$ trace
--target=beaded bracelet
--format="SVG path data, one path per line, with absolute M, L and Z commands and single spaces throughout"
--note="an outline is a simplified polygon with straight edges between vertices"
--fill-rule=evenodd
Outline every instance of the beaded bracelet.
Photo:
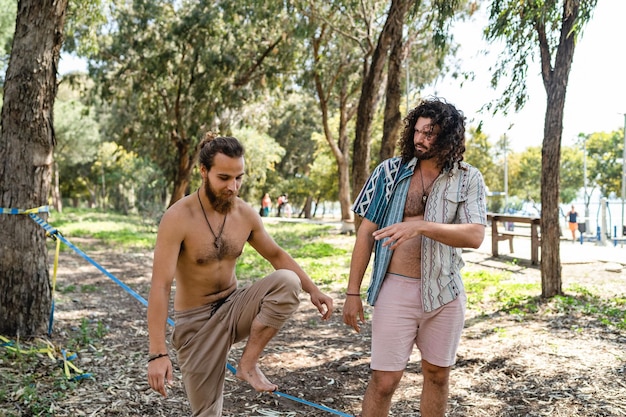
M 163 357 L 167 357 L 168 355 L 168 353 L 159 353 L 161 354 L 152 355 L 148 358 L 147 362 L 151 362 L 152 361 Z
M 360 298 L 361 294 L 357 293 L 346 293 L 347 296 L 359 296 Z

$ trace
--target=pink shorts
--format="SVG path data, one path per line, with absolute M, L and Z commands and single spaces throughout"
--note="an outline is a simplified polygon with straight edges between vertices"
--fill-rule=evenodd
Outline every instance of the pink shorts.
M 376 302 L 374 309 L 372 324 L 371 370 L 396 371 L 404 370 L 409 359 L 414 345 L 419 349 L 423 360 L 440 367 L 450 367 L 455 363 L 457 350 L 464 325 L 466 302 L 466 296 L 464 292 L 455 300 L 431 312 L 425 313 L 423 310 L 421 292 L 421 279 L 410 278 L 393 274 L 387 274 Z

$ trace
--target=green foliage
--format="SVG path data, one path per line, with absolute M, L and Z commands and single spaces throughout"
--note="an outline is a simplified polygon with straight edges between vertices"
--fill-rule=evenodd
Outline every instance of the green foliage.
M 316 185 L 311 185 L 311 181 L 317 183 L 311 172 L 313 165 L 317 163 L 316 150 L 318 143 L 311 137 L 319 127 L 319 118 L 315 102 L 309 95 L 301 93 L 291 93 L 282 100 L 278 100 L 275 107 L 270 112 L 270 124 L 268 132 L 286 152 L 276 165 L 276 169 L 268 174 L 268 183 L 266 189 L 271 195 L 276 196 L 287 192 L 291 206 L 301 206 L 311 194 L 311 190 L 320 190 Z M 328 199 L 329 195 L 323 194 L 322 199 Z M 336 180 L 336 170 L 331 175 Z
M 553 311 L 559 314 L 566 314 L 576 316 L 582 315 L 599 322 L 603 325 L 609 327 L 615 327 L 622 330 L 626 329 L 626 298 L 622 297 L 616 297 L 609 299 L 602 298 L 579 286 L 574 286 L 570 289 L 575 293 L 570 295 L 559 295 L 555 296 L 550 306 Z
M 113 116 L 108 129 L 112 138 L 124 147 L 150 159 L 163 173 L 168 182 L 176 187 L 175 192 L 185 189 L 197 159 L 197 145 L 208 129 L 225 135 L 247 122 L 237 111 L 272 88 L 283 88 L 289 81 L 285 74 L 290 72 L 298 46 L 293 16 L 289 3 L 247 1 L 234 3 L 188 2 L 143 0 L 117 4 L 112 9 L 110 26 L 102 30 L 99 53 L 93 61 L 99 90 L 110 107 Z
M 338 197 L 338 168 L 335 160 L 328 146 L 323 143 L 324 139 L 317 133 L 312 136 L 318 144 L 318 150 L 315 154 L 315 159 L 311 167 L 309 177 L 314 184 L 313 186 L 321 200 L 332 201 L 337 201 Z
M 96 53 L 98 49 L 98 28 L 106 23 L 105 4 L 110 2 L 103 0 L 73 0 L 68 2 L 67 19 L 65 27 L 65 39 L 63 49 L 68 52 L 83 56 L 90 56 Z
M 541 147 L 537 146 L 535 147 L 527 147 L 524 151 L 510 155 L 509 164 L 509 189 L 511 195 L 516 195 L 528 201 L 541 201 Z
M 481 271 L 463 272 L 463 279 L 468 297 L 468 304 L 473 309 L 484 312 L 488 309 L 492 309 L 510 311 L 519 316 L 536 311 L 536 294 L 541 292 L 541 288 L 539 283 L 532 284 L 515 282 L 515 278 L 509 273 L 496 273 L 480 270 Z
M 496 156 L 491 144 L 488 139 L 487 135 L 479 129 L 472 127 L 467 132 L 468 136 L 466 140 L 466 151 L 464 155 L 464 160 L 470 164 L 478 168 L 482 173 L 487 189 L 492 192 L 504 192 L 503 182 L 504 178 L 504 164 L 498 163 L 497 165 L 494 160 Z M 490 198 L 488 201 L 488 211 L 499 212 L 503 199 L 499 198 Z
M 598 132 L 590 134 L 582 138 L 586 142 L 587 156 L 588 176 L 591 187 L 596 186 L 600 189 L 602 195 L 607 196 L 611 193 L 615 193 L 620 196 L 621 190 L 622 168 L 622 161 L 624 142 L 624 134 L 623 130 L 617 130 L 612 132 Z
M 246 201 L 260 201 L 263 195 L 268 189 L 267 181 L 270 174 L 276 170 L 276 166 L 281 160 L 286 151 L 279 145 L 275 139 L 266 134 L 257 131 L 249 127 L 233 130 L 233 134 L 241 141 L 246 150 L 245 158 L 246 164 L 246 177 L 239 195 Z
M 15 28 L 15 24 L 17 12 L 17 0 L 0 0 L 0 87 L 4 86 L 4 78 L 5 72 L 8 66 L 9 57 L 11 52 L 11 46 Z
M 564 147 L 562 150 L 560 176 L 560 198 L 562 202 L 568 204 L 575 200 L 578 192 L 584 185 L 583 160 L 583 152 L 579 147 L 575 146 L 573 147 Z
M 510 107 L 514 107 L 515 111 L 519 111 L 527 101 L 526 81 L 529 62 L 540 62 L 543 58 L 549 62 L 542 63 L 553 68 L 561 37 L 572 35 L 576 38 L 580 35 L 584 26 L 588 22 L 598 0 L 582 0 L 578 2 L 579 11 L 575 18 L 574 29 L 572 33 L 561 34 L 561 25 L 564 19 L 563 0 L 539 1 L 494 0 L 489 3 L 489 25 L 484 31 L 486 39 L 491 42 L 504 41 L 505 46 L 493 73 L 491 85 L 495 88 L 500 88 L 502 92 L 501 100 L 495 104 L 495 109 L 507 112 Z M 546 48 L 541 57 L 537 56 L 539 50 L 538 46 L 543 38 Z M 503 80 L 505 85 L 502 90 Z

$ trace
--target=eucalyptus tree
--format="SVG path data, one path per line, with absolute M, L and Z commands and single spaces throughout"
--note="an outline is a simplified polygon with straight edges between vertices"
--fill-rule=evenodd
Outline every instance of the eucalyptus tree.
M 496 87 L 503 78 L 510 77 L 510 81 L 496 109 L 507 109 L 512 105 L 517 110 L 524 106 L 527 96 L 525 81 L 530 62 L 538 55 L 542 77 L 547 96 L 541 164 L 541 226 L 542 234 L 541 257 L 542 296 L 549 297 L 562 293 L 560 250 L 559 209 L 560 164 L 564 106 L 568 81 L 576 43 L 598 0 L 535 0 L 529 1 L 507 0 L 492 0 L 490 4 L 490 21 L 485 33 L 489 41 L 503 40 L 506 46 L 493 74 L 492 82 Z
M 225 121 L 225 115 L 235 112 L 244 104 L 263 96 L 269 89 L 289 85 L 297 34 L 294 27 L 296 20 L 288 2 L 263 2 L 252 0 L 233 2 L 162 0 L 138 0 L 131 2 L 118 2 L 110 11 L 110 25 L 100 30 L 101 45 L 91 64 L 91 69 L 98 82 L 102 96 L 110 103 L 113 115 L 110 135 L 124 146 L 150 158 L 161 167 L 173 186 L 170 205 L 182 197 L 188 190 L 193 169 L 197 161 L 199 141 L 208 130 L 229 135 L 231 127 Z
M 49 1 L 31 0 L 19 0 L 10 58 L 4 85 L 4 98 L 1 115 L 0 148 L 0 208 L 28 209 L 46 205 L 48 201 L 53 151 L 56 141 L 53 125 L 53 107 L 57 89 L 56 74 L 62 42 L 68 0 Z M 37 334 L 44 326 L 51 307 L 50 287 L 44 229 L 25 215 L 0 214 L 0 317 L 0 334 L 28 337 Z
M 387 105 L 385 111 L 385 124 L 383 140 L 381 148 L 382 155 L 387 155 L 385 150 L 392 149 L 385 141 L 395 141 L 400 121 L 397 79 L 400 75 L 400 60 L 407 54 L 402 52 L 403 33 L 407 32 L 412 37 L 415 32 L 428 38 L 429 51 L 438 58 L 432 60 L 440 69 L 443 65 L 443 58 L 448 49 L 451 36 L 448 30 L 448 25 L 452 18 L 463 12 L 464 0 L 436 0 L 426 1 L 404 0 L 392 0 L 383 25 L 370 58 L 364 64 L 364 74 L 357 112 L 355 135 L 353 146 L 352 189 L 353 193 L 358 192 L 366 181 L 369 174 L 370 154 L 370 143 L 372 122 L 380 97 L 380 86 L 383 79 L 386 64 L 388 80 L 391 84 L 386 91 Z
M 405 1 L 393 1 L 390 7 L 388 2 L 375 0 L 365 1 L 338 0 L 330 2 L 306 2 L 300 5 L 305 21 L 303 25 L 307 30 L 310 55 L 306 56 L 304 79 L 305 85 L 315 92 L 321 113 L 321 128 L 337 164 L 338 194 L 342 220 L 351 219 L 350 204 L 354 190 L 351 186 L 350 168 L 353 174 L 363 163 L 367 173 L 371 162 L 369 138 L 373 130 L 373 123 L 376 118 L 377 104 L 382 96 L 386 97 L 383 119 L 382 138 L 377 146 L 380 150 L 380 159 L 392 156 L 401 122 L 400 110 L 402 65 L 409 54 L 415 58 L 413 72 L 416 88 L 433 80 L 438 74 L 436 70 L 442 62 L 436 49 L 428 41 L 433 38 L 432 16 L 427 7 L 414 9 L 409 14 L 409 7 L 421 2 Z M 358 141 L 367 137 L 367 146 L 356 146 L 353 137 Z M 366 131 L 366 136 L 359 135 L 359 125 Z M 336 118 L 338 122 L 333 130 L 330 121 Z M 360 122 L 357 116 L 361 107 L 361 116 L 366 115 Z
M 321 129 L 336 162 L 338 193 L 342 220 L 350 220 L 352 216 L 350 209 L 351 200 L 349 170 L 350 166 L 350 144 L 349 128 L 357 109 L 360 92 L 363 80 L 363 65 L 371 57 L 373 41 L 372 35 L 379 31 L 379 19 L 384 13 L 385 1 L 370 1 L 358 4 L 349 0 L 328 2 L 305 2 L 302 6 L 301 12 L 308 27 L 310 55 L 305 56 L 305 70 L 303 80 L 306 85 L 315 92 L 321 115 Z M 332 120 L 336 117 L 336 129 L 332 128 Z

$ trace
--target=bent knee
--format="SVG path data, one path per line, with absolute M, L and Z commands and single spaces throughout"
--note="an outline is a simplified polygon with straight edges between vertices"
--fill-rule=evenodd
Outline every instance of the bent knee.
M 280 286 L 286 290 L 294 291 L 296 294 L 300 292 L 302 287 L 300 279 L 294 271 L 286 269 L 280 269 L 275 271 L 272 275 L 276 278 Z
M 301 283 L 299 278 L 295 272 L 285 269 L 279 269 L 265 278 L 271 281 L 271 286 L 263 303 L 264 308 L 268 309 L 277 320 L 286 320 L 298 307 L 300 302 L 299 295 L 301 288 Z

